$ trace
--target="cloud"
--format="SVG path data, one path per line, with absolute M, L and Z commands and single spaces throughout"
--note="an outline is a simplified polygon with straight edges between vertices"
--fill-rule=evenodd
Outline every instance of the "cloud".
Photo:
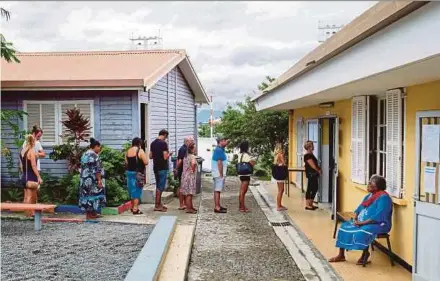
M 11 11 L 11 21 L 2 21 L 2 32 L 8 40 L 12 41 L 19 51 L 69 51 L 92 50 L 125 50 L 134 48 L 129 39 L 130 35 L 139 36 L 156 36 L 160 30 L 165 48 L 185 48 L 206 90 L 214 94 L 214 106 L 221 111 L 227 103 L 243 99 L 247 95 L 252 95 L 257 86 L 268 75 L 276 77 L 285 71 L 303 56 L 318 45 L 318 22 L 322 21 L 333 24 L 346 24 L 376 2 L 301 2 L 275 1 L 259 2 L 213 1 L 171 2 L 164 1 L 106 2 L 31 2 L 3 2 L 1 6 Z

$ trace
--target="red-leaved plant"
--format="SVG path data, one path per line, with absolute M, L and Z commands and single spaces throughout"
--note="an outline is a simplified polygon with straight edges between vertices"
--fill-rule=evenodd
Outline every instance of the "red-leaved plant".
M 89 118 L 84 117 L 78 108 L 73 108 L 65 112 L 68 118 L 67 120 L 61 122 L 65 127 L 66 131 L 62 134 L 63 144 L 54 146 L 53 150 L 50 154 L 50 158 L 55 161 L 60 160 L 68 160 L 68 168 L 70 173 L 78 172 L 80 167 L 82 154 L 87 150 L 87 147 L 81 145 L 85 142 L 88 142 L 89 134 L 91 128 Z

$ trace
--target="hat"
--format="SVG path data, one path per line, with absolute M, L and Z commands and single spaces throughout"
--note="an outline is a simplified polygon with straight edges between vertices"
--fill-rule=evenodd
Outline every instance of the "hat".
M 217 140 L 217 144 L 218 143 L 223 140 L 227 140 L 230 139 L 223 135 L 217 135 L 216 140 Z

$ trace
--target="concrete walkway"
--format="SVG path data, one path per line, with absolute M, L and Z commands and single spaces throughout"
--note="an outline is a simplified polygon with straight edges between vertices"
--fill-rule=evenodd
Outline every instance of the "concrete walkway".
M 228 208 L 228 214 L 217 214 L 213 212 L 213 197 L 210 181 L 206 180 L 203 183 L 203 190 L 190 262 L 188 276 L 189 281 L 209 280 L 214 281 L 219 280 L 223 281 L 292 280 L 304 280 L 303 276 L 285 247 L 276 234 L 249 190 L 245 202 L 252 213 L 242 213 L 238 211 L 238 199 L 239 181 L 235 178 L 229 178 L 226 189 L 222 196 L 222 205 Z

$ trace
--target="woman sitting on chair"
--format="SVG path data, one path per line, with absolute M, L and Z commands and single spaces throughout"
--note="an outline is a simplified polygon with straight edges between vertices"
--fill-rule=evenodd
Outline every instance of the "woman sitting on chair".
M 355 216 L 354 220 L 343 223 L 338 232 L 336 245 L 339 249 L 339 254 L 328 261 L 331 262 L 341 262 L 346 261 L 344 250 L 363 250 L 363 254 L 357 262 L 358 265 L 362 265 L 364 260 L 367 261 L 370 255 L 368 248 L 370 244 L 374 241 L 378 234 L 387 233 L 391 230 L 392 222 L 392 209 L 393 205 L 392 200 L 386 191 L 386 180 L 381 176 L 377 175 L 373 175 L 370 180 L 367 187 L 369 194 L 363 200 L 363 201 L 355 211 Z

